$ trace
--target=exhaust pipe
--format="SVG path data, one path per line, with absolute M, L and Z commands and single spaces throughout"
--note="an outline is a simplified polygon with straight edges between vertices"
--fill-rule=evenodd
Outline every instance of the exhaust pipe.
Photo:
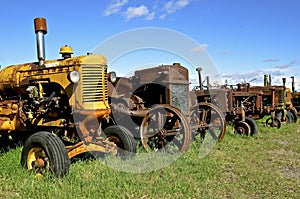
M 202 69 L 203 68 L 200 67 L 196 68 L 197 73 L 198 71 L 199 82 L 199 86 L 200 90 L 203 90 L 202 80 L 201 73 Z
M 267 87 L 268 85 L 268 75 L 264 75 L 264 87 Z
M 292 91 L 294 94 L 295 90 L 295 83 L 294 76 L 291 76 L 292 82 Z
M 207 86 L 208 90 L 210 87 L 210 80 L 209 76 L 206 76 Z
M 47 32 L 46 19 L 44 18 L 35 18 L 34 21 L 35 32 L 36 36 L 37 46 L 37 54 L 39 62 L 39 65 L 40 67 L 44 65 L 45 59 L 45 48 L 44 35 L 48 33 Z
M 286 78 L 282 78 L 283 86 L 287 85 L 286 84 Z

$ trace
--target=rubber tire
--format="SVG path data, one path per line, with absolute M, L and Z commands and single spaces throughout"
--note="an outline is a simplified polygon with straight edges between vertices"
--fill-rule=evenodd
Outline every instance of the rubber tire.
M 118 125 L 112 125 L 114 126 L 110 126 L 105 129 L 104 128 L 104 133 L 108 140 L 113 142 L 113 136 L 114 137 L 118 138 L 121 142 L 121 143 L 114 142 L 117 145 L 118 149 L 118 155 L 122 156 L 123 157 L 131 157 L 135 155 L 136 153 L 136 142 L 133 135 L 131 133 L 128 129 L 122 126 Z M 112 140 L 109 139 L 111 138 Z
M 289 110 L 293 116 L 294 120 L 293 120 L 295 124 L 298 120 L 298 116 L 299 117 L 295 108 L 293 108 Z
M 234 126 L 234 132 L 235 134 L 244 135 L 244 134 L 248 136 L 248 134 L 249 136 L 251 132 L 251 128 L 248 123 L 247 123 L 243 121 L 238 121 Z M 241 133 L 237 130 L 239 128 L 243 128 L 245 132 Z
M 291 124 L 294 120 L 292 113 L 288 111 L 286 111 L 286 117 L 287 121 L 283 121 L 282 118 L 282 112 L 278 112 L 276 115 L 276 119 L 277 117 L 281 122 L 283 124 L 287 125 Z
M 270 125 L 272 125 L 271 121 L 272 123 L 272 118 L 268 118 L 265 123 L 266 127 L 275 127 Z M 277 124 L 276 128 L 277 126 L 277 129 L 279 129 L 281 128 L 281 124 L 282 124 L 280 120 L 279 119 L 275 117 L 274 119 Z
M 251 130 L 250 132 L 250 136 L 252 136 L 258 134 L 258 127 L 254 119 L 250 118 L 251 117 L 246 117 L 245 120 L 245 122 L 249 125 Z
M 34 134 L 29 137 L 26 141 L 22 150 L 21 160 L 21 164 L 25 169 L 29 169 L 28 168 L 27 162 L 28 154 L 33 147 L 41 147 L 46 153 L 49 159 L 50 165 L 49 164 L 51 174 L 52 174 L 56 177 L 63 177 L 68 173 L 70 165 L 70 160 L 64 144 L 63 143 L 59 138 L 54 135 L 50 133 L 45 131 L 41 131 Z

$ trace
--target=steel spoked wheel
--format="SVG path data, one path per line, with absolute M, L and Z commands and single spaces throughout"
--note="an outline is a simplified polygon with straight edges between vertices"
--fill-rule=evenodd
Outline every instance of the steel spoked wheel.
M 161 105 L 157 105 L 150 110 L 148 114 L 144 118 L 141 124 L 140 132 L 142 144 L 143 146 L 148 152 L 153 151 L 157 151 L 161 150 L 173 153 L 173 152 L 184 151 L 188 149 L 191 139 L 191 135 L 188 123 L 185 116 L 176 108 L 170 105 L 163 104 Z
M 234 126 L 234 131 L 236 134 L 245 135 L 249 136 L 251 132 L 251 128 L 248 123 L 247 123 L 243 121 L 238 121 Z
M 56 177 L 61 177 L 65 176 L 68 172 L 70 163 L 67 152 L 63 143 L 60 139 L 51 133 L 42 131 L 34 134 L 29 137 L 26 141 L 23 148 L 22 152 L 21 161 L 21 165 L 26 169 L 34 172 L 38 175 L 44 175 L 47 173 L 53 174 Z
M 268 118 L 266 121 L 266 126 L 269 127 L 277 127 L 275 128 L 280 129 L 281 125 L 281 121 L 277 118 L 271 119 L 273 118 Z
M 221 141 L 223 138 L 225 134 L 226 130 L 226 125 L 225 120 L 223 114 L 219 109 L 218 107 L 212 104 L 208 103 L 200 103 L 198 104 L 192 108 L 190 119 L 190 124 L 192 129 L 196 129 L 196 135 L 199 134 L 203 140 L 206 139 L 211 139 L 217 141 Z

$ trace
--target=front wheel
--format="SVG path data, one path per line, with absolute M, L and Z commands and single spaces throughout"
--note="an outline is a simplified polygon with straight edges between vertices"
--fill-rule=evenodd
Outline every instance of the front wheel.
M 299 117 L 297 113 L 297 111 L 293 106 L 293 108 L 289 110 L 291 114 L 292 114 L 294 119 L 293 121 L 295 124 L 298 120 L 298 116 Z
M 64 144 L 59 138 L 54 135 L 50 133 L 45 131 L 41 131 L 30 136 L 26 141 L 23 148 L 21 158 L 21 164 L 26 170 L 33 171 L 40 175 L 43 175 L 48 172 L 52 173 L 56 177 L 62 177 L 66 175 L 69 171 L 70 161 Z
M 247 117 L 246 116 L 245 121 L 250 127 L 250 136 L 256 135 L 258 132 L 258 127 L 254 119 L 249 117 Z
M 243 121 L 238 121 L 234 126 L 234 131 L 236 134 L 245 135 L 249 136 L 251 131 L 251 128 L 247 122 Z
M 284 110 L 285 111 L 286 111 L 285 117 L 283 113 L 284 112 L 279 112 L 276 114 L 276 118 L 278 118 L 282 124 L 288 125 L 292 123 L 294 120 L 292 113 L 288 111 Z
M 277 127 L 275 128 L 280 129 L 281 125 L 281 121 L 277 118 L 272 119 L 274 118 L 268 118 L 266 121 L 266 126 L 269 127 Z
M 126 156 L 133 156 L 136 152 L 136 144 L 135 140 L 133 136 L 130 132 L 129 130 L 122 126 L 116 125 L 112 125 L 114 126 L 110 126 L 105 129 L 104 128 L 104 133 L 108 140 L 109 141 L 115 143 L 117 146 L 118 155 L 125 157 Z

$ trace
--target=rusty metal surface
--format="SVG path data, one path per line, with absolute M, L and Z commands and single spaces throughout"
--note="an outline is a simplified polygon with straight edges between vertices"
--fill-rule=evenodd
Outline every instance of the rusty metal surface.
M 34 19 L 34 23 L 35 33 L 37 33 L 39 31 L 44 31 L 42 32 L 47 33 L 47 29 L 46 20 L 45 18 L 36 18 Z

